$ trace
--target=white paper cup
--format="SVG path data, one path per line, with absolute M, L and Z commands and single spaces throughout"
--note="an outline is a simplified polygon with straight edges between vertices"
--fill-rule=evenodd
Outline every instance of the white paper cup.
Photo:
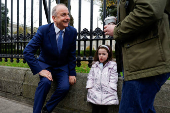
M 104 21 L 105 23 L 105 25 L 114 24 L 116 24 L 116 17 L 112 16 L 108 17 L 106 17 Z

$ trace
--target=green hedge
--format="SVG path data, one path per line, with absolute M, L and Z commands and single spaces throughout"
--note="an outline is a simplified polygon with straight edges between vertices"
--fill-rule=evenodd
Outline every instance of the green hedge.
M 86 50 L 85 54 L 87 58 L 88 57 L 89 57 L 90 54 L 90 50 Z M 82 49 L 80 52 L 80 56 L 83 57 L 84 56 L 84 52 Z M 96 50 L 92 50 L 92 57 L 94 57 Z M 11 49 L 7 49 L 7 54 L 11 54 Z M 13 49 L 13 54 L 17 54 L 17 49 Z M 6 54 L 5 51 L 6 50 L 1 50 L 1 54 Z M 21 52 L 21 50 L 18 51 L 20 55 L 21 54 L 23 53 L 23 49 Z M 115 58 L 115 51 L 113 51 L 113 58 Z M 76 50 L 76 57 L 78 54 L 78 50 Z M 37 54 L 39 54 L 39 51 L 37 51 Z
M 90 50 L 86 50 L 85 54 L 87 58 L 88 56 L 89 58 L 90 52 Z M 84 55 L 84 51 L 82 49 L 80 52 L 80 56 L 83 57 Z M 94 57 L 96 50 L 92 50 L 92 56 Z M 115 58 L 115 51 L 113 51 L 113 58 Z M 78 50 L 76 50 L 76 57 L 78 54 Z
M 0 54 L 11 54 L 11 49 L 7 49 L 5 53 L 5 49 L 3 50 L 1 50 Z M 13 49 L 12 52 L 12 54 L 17 54 L 17 49 Z M 18 50 L 19 55 L 20 54 L 23 54 L 23 50 Z M 35 53 L 38 54 L 39 54 L 39 50 Z

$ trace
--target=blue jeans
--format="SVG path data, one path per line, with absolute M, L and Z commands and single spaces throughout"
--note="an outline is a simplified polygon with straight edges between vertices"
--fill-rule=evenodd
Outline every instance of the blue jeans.
M 156 112 L 153 105 L 154 103 L 154 101 L 157 91 L 158 93 L 161 87 L 166 81 L 170 76 L 170 73 L 166 73 L 168 74 L 164 74 L 156 76 L 145 78 L 134 80 L 128 81 L 124 81 L 123 85 L 122 92 L 121 100 L 119 108 L 119 113 L 156 113 Z

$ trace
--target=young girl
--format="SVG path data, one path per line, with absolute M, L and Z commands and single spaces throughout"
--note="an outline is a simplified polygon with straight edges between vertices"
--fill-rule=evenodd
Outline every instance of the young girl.
M 115 63 L 112 59 L 113 54 L 110 46 L 106 45 L 102 45 L 100 46 L 99 46 L 95 54 L 94 60 L 95 62 L 92 66 L 90 71 L 88 75 L 86 88 L 88 89 L 87 100 L 88 102 L 92 103 L 93 107 L 92 108 L 92 113 L 99 113 L 101 110 L 101 113 L 106 113 L 108 112 L 107 107 L 109 105 L 118 105 L 119 103 L 119 101 L 117 95 L 117 85 L 118 77 L 116 61 Z

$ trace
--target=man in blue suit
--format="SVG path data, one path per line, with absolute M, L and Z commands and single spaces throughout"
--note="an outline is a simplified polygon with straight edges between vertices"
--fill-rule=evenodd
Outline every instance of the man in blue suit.
M 52 18 L 54 22 L 46 25 L 40 26 L 36 33 L 32 39 L 28 44 L 24 50 L 23 54 L 25 59 L 30 67 L 33 74 L 39 74 L 40 80 L 40 81 L 36 90 L 35 95 L 34 102 L 33 113 L 41 113 L 41 109 L 42 109 L 42 113 L 51 113 L 53 110 L 61 100 L 65 97 L 68 92 L 70 85 L 73 85 L 76 81 L 76 74 L 75 70 L 76 62 L 76 41 L 77 33 L 76 29 L 71 26 L 68 25 L 70 20 L 68 8 L 63 4 L 58 4 L 53 8 L 52 13 Z M 43 107 L 46 97 L 50 89 L 53 79 L 57 82 L 57 86 L 55 91 L 48 102 L 47 102 L 45 106 Z M 40 48 L 40 54 L 38 58 L 34 57 L 35 52 Z

